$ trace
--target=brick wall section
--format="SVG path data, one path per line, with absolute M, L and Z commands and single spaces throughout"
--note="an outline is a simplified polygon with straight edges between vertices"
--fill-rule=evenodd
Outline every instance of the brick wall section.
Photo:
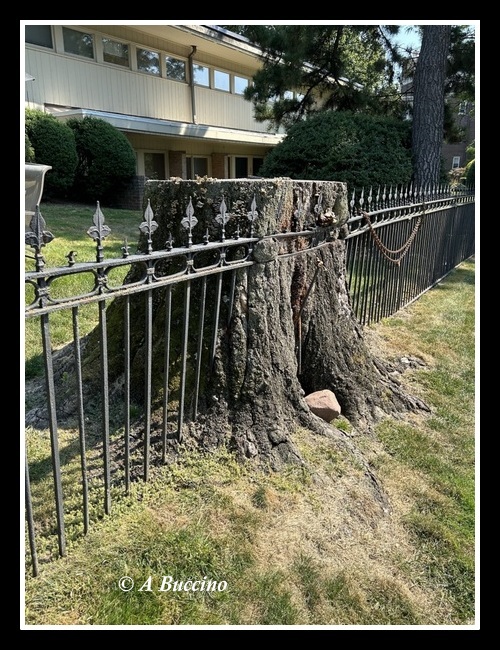
M 221 179 L 225 178 L 225 158 L 224 154 L 218 153 L 212 153 L 212 177 L 215 178 Z
M 126 189 L 122 191 L 116 200 L 116 207 L 122 209 L 139 210 L 143 210 L 143 201 L 145 180 L 145 176 L 134 176 Z

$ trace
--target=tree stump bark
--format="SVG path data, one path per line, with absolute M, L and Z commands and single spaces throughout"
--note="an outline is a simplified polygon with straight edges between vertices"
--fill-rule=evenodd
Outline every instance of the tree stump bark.
M 274 469 L 291 460 L 301 461 L 293 440 L 296 427 L 305 427 L 316 433 L 337 438 L 355 454 L 359 454 L 348 436 L 312 413 L 304 400 L 305 395 L 316 390 L 328 389 L 334 392 L 347 419 L 361 431 L 367 431 L 380 416 L 425 408 L 421 402 L 404 392 L 381 360 L 374 357 L 366 344 L 362 328 L 352 312 L 345 276 L 345 226 L 348 216 L 346 184 L 334 182 L 293 181 L 289 179 L 223 181 L 205 178 L 194 181 L 155 181 L 147 183 L 145 197 L 151 204 L 158 227 L 152 236 L 153 250 L 163 249 L 167 240 L 186 241 L 187 233 L 180 225 L 190 204 L 194 206 L 198 231 L 216 239 L 222 225 L 215 220 L 223 199 L 230 215 L 225 232 L 227 238 L 248 230 L 251 204 L 255 198 L 257 217 L 253 222 L 254 234 L 260 238 L 253 250 L 253 266 L 237 271 L 230 321 L 220 324 L 215 357 L 202 391 L 198 418 L 186 426 L 186 439 L 205 448 L 226 444 L 242 457 L 256 459 Z M 327 236 L 322 245 L 308 249 L 306 238 L 279 238 L 279 233 L 309 230 L 314 238 L 317 227 Z M 154 330 L 160 337 L 164 331 L 164 304 L 155 303 Z M 141 369 L 141 342 L 136 343 L 133 355 Z M 139 392 L 143 381 L 140 371 L 134 375 Z M 160 377 L 162 354 L 156 355 Z M 143 237 L 141 247 L 147 246 Z

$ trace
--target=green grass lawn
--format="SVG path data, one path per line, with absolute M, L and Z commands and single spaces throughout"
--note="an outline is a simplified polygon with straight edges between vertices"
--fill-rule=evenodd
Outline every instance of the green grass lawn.
M 476 618 L 475 585 L 475 307 L 474 260 L 469 260 L 405 310 L 365 330 L 378 355 L 391 360 L 414 356 L 422 363 L 400 376 L 405 388 L 428 404 L 432 412 L 381 421 L 373 434 L 356 434 L 343 416 L 335 424 L 349 432 L 372 467 L 388 497 L 390 508 L 385 512 L 376 501 L 358 462 L 340 452 L 333 442 L 301 429 L 292 434 L 305 462 L 276 473 L 260 473 L 249 464 L 238 463 L 227 449 L 208 455 L 182 448 L 177 463 L 151 469 L 151 481 L 133 483 L 129 496 L 116 488 L 111 515 L 100 515 L 102 496 L 99 486 L 90 488 L 90 531 L 83 535 L 76 431 L 61 430 L 62 468 L 68 550 L 66 557 L 56 559 L 48 431 L 28 428 L 25 438 L 33 465 L 33 498 L 40 523 L 40 572 L 33 578 L 27 561 L 24 583 L 23 613 L 26 626 L 339 626 L 473 626 Z M 74 208 L 74 221 L 81 225 L 83 246 L 93 210 Z M 113 246 L 120 247 L 126 232 L 132 241 L 135 226 L 124 222 Z M 53 234 L 60 231 L 49 205 L 41 210 Z M 225 588 L 185 590 L 178 585 L 211 582 Z M 62 225 L 70 214 L 64 206 L 54 206 Z M 113 231 L 121 216 L 103 210 Z M 68 240 L 56 256 L 63 254 L 74 234 L 67 233 Z M 90 451 L 88 464 L 100 462 Z

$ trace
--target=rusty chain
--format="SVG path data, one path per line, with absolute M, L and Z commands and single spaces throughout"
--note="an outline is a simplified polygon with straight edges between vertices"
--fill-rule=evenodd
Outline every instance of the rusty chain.
M 390 250 L 384 245 L 376 233 L 371 222 L 369 214 L 362 210 L 362 215 L 367 223 L 371 234 L 377 246 L 384 257 L 389 261 L 399 266 L 402 260 L 408 251 L 417 233 L 422 221 L 422 214 L 417 219 L 415 225 L 409 237 L 403 246 L 396 250 Z M 400 254 L 397 259 L 393 259 L 390 255 L 395 255 Z

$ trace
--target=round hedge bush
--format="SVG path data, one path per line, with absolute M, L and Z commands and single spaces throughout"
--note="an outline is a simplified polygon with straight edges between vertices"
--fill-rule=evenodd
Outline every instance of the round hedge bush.
M 297 123 L 289 129 L 283 141 L 268 153 L 260 170 L 260 175 L 266 177 L 286 176 L 294 179 L 315 180 L 329 180 L 345 182 L 352 188 L 383 185 L 405 184 L 410 181 L 412 172 L 411 157 L 411 129 L 409 123 L 387 117 L 335 111 L 324 111 Z

